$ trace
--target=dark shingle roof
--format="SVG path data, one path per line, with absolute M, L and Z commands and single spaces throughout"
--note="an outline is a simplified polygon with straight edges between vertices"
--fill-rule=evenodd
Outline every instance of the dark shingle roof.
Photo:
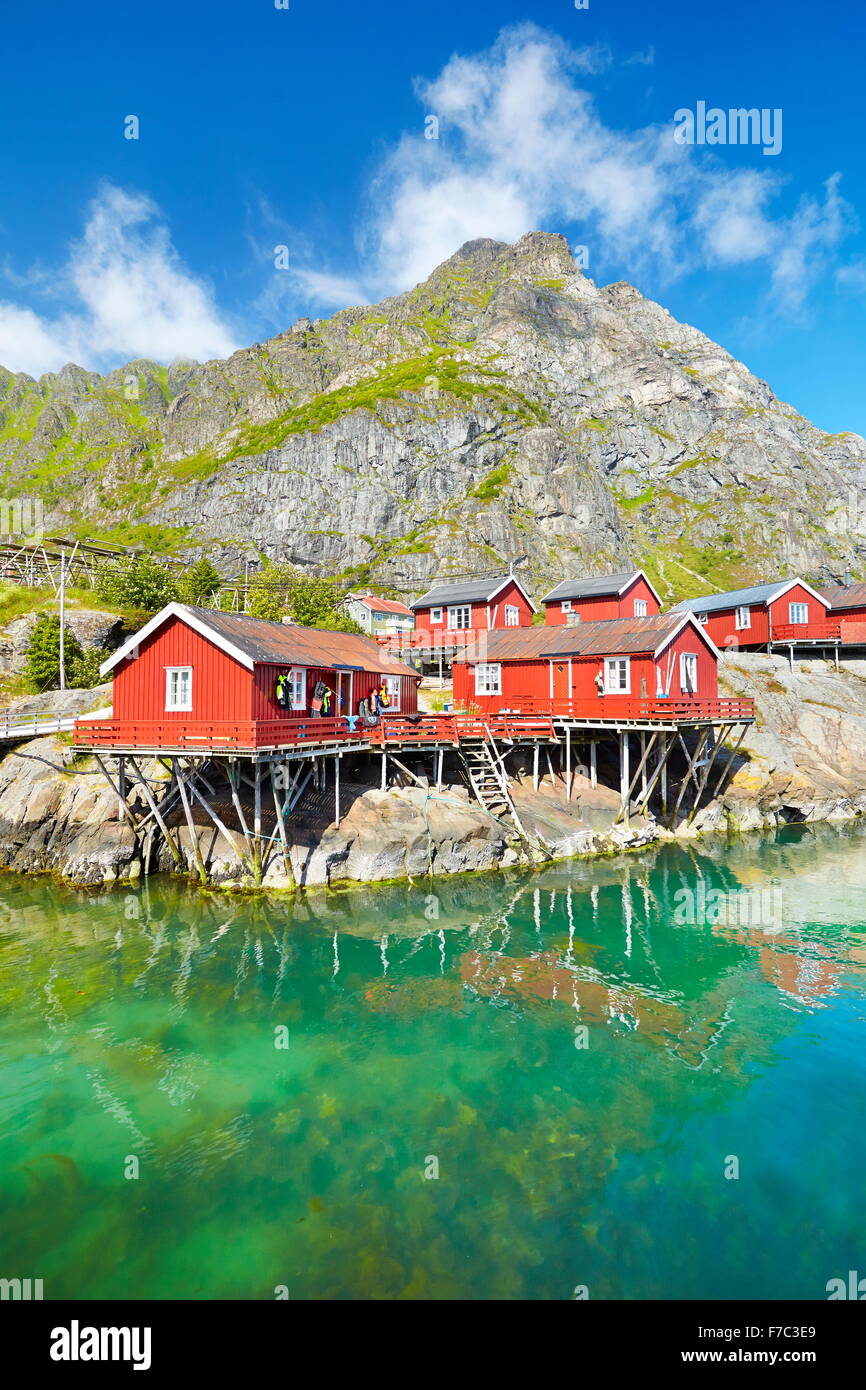
M 306 627 L 254 618 L 243 614 L 229 613 L 179 604 L 178 612 L 187 611 L 254 661 L 260 663 L 352 668 L 380 674 L 417 675 L 413 668 L 390 656 L 372 640 L 362 635 Z
M 792 580 L 783 580 L 759 585 L 734 591 L 702 596 L 692 599 L 684 600 L 673 608 L 671 612 L 708 612 L 743 606 L 767 604 L 779 593 L 791 585 Z
M 500 629 L 484 634 L 484 639 L 475 647 L 464 649 L 464 659 L 475 661 L 531 660 L 584 655 L 593 656 L 655 652 L 682 625 L 684 613 L 671 613 L 640 618 L 622 618 L 596 622 L 581 622 L 572 626 L 550 625 L 512 629 Z
M 565 580 L 543 597 L 542 602 L 555 601 L 563 599 L 578 599 L 619 594 L 642 573 L 636 569 L 612 574 L 581 579 Z
M 512 576 L 507 575 L 496 578 L 437 585 L 410 605 L 412 611 L 422 608 L 468 602 L 486 602 L 494 593 L 505 585 Z

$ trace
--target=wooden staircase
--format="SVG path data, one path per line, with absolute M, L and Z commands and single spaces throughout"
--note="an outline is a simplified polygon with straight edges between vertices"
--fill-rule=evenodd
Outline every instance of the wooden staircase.
M 474 734 L 459 737 L 459 752 L 471 788 L 480 806 L 491 816 L 512 829 L 514 838 L 519 839 L 529 851 L 538 850 L 547 858 L 553 858 L 549 848 L 538 836 L 529 836 L 522 823 L 510 793 L 507 775 L 502 765 L 502 755 L 498 753 L 497 747 L 490 731 L 486 728 L 486 735 Z

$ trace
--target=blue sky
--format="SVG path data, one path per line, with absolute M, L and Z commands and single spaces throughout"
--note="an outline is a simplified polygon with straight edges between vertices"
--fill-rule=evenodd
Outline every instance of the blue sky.
M 268 0 L 151 0 L 147 5 L 50 3 L 12 8 L 4 15 L 4 76 L 0 95 L 0 364 L 37 374 L 72 360 L 101 371 L 135 357 L 219 356 L 280 331 L 302 314 L 315 317 L 408 288 L 471 236 L 513 239 L 538 226 L 588 249 L 588 273 L 600 284 L 624 278 L 724 345 L 821 428 L 866 433 L 866 165 L 862 95 L 866 26 L 855 0 L 737 0 L 693 8 L 668 0 L 591 0 L 585 10 L 568 0 L 431 0 L 430 4 L 391 0 L 289 0 L 285 10 Z M 682 145 L 673 140 L 675 112 L 706 107 L 782 110 L 782 150 L 767 156 L 760 144 Z M 126 116 L 139 118 L 139 139 L 124 139 Z M 288 246 L 288 270 L 274 267 L 274 247 Z M 439 120 L 439 140 L 425 140 L 425 118 Z

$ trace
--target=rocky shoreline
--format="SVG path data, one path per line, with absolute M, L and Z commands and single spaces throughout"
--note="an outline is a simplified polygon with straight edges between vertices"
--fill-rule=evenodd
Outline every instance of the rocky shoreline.
M 578 773 L 568 803 L 562 776 L 547 774 L 534 791 L 531 774 L 514 753 L 513 797 L 529 839 L 546 845 L 546 851 L 519 844 L 508 827 L 481 810 L 464 787 L 451 779 L 441 789 L 413 783 L 379 790 L 350 779 L 343 789 L 343 815 L 336 826 L 326 797 L 315 797 L 288 821 L 292 875 L 287 875 L 282 853 L 271 854 L 262 885 L 268 889 L 330 887 L 492 870 L 573 857 L 617 854 L 664 838 L 765 829 L 784 823 L 846 820 L 866 813 L 866 662 L 847 662 L 839 672 L 823 661 L 800 662 L 793 674 L 781 658 L 742 654 L 726 659 L 721 672 L 726 691 L 755 698 L 760 719 L 743 744 L 722 797 L 703 806 L 691 823 L 668 832 L 651 817 L 616 825 L 619 793 Z M 131 827 L 118 817 L 117 799 L 93 761 L 76 755 L 66 735 L 36 738 L 8 753 L 0 762 L 0 867 L 19 873 L 53 873 L 80 886 L 135 882 L 145 868 Z M 249 887 L 241 862 L 242 835 L 233 849 L 209 825 L 198 826 L 199 847 L 214 886 Z M 107 688 L 18 702 L 22 712 L 82 713 L 106 702 Z M 148 870 L 172 871 L 175 865 L 164 845 Z M 193 861 L 189 832 L 183 825 L 179 841 L 190 865 Z M 158 779 L 166 774 L 153 762 L 147 775 Z

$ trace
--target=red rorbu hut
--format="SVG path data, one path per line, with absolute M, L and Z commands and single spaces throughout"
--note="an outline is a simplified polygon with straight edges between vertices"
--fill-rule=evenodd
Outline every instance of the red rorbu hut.
M 364 636 L 310 628 L 173 603 L 164 608 L 101 666 L 102 675 L 113 674 L 113 718 L 100 723 L 102 741 L 113 731 L 119 744 L 139 746 L 213 739 L 215 732 L 222 739 L 255 747 L 280 743 L 281 727 L 290 738 L 293 724 L 320 720 L 322 729 L 345 716 L 357 714 L 361 700 L 369 701 L 376 690 L 384 690 L 390 714 L 415 714 L 419 674 Z
M 861 645 L 866 641 L 866 583 L 859 582 L 823 587 L 819 592 L 828 606 L 830 620 L 840 623 L 842 643 Z
M 679 613 L 577 624 L 573 626 L 552 625 L 488 634 L 484 641 L 466 649 L 453 663 L 455 703 L 487 713 L 549 711 L 553 713 L 605 717 L 606 711 L 626 713 L 623 702 L 658 701 L 698 708 L 718 699 L 718 648 L 691 614 Z
M 660 613 L 661 599 L 642 570 L 637 570 L 583 579 L 564 580 L 540 600 L 544 606 L 546 623 L 552 625 L 572 623 L 580 621 L 603 621 L 617 618 L 650 616 Z
M 765 647 L 774 642 L 787 643 L 831 641 L 839 635 L 838 622 L 833 622 L 828 612 L 828 601 L 800 578 L 758 585 L 739 590 L 713 594 L 683 601 L 672 609 L 674 613 L 691 613 L 704 628 L 717 646 L 735 649 Z
M 429 633 L 438 646 L 440 634 L 448 634 L 448 641 L 458 640 L 467 633 L 529 626 L 536 610 L 531 598 L 515 576 L 508 576 L 449 584 L 438 584 L 410 605 L 415 615 L 416 633 Z

